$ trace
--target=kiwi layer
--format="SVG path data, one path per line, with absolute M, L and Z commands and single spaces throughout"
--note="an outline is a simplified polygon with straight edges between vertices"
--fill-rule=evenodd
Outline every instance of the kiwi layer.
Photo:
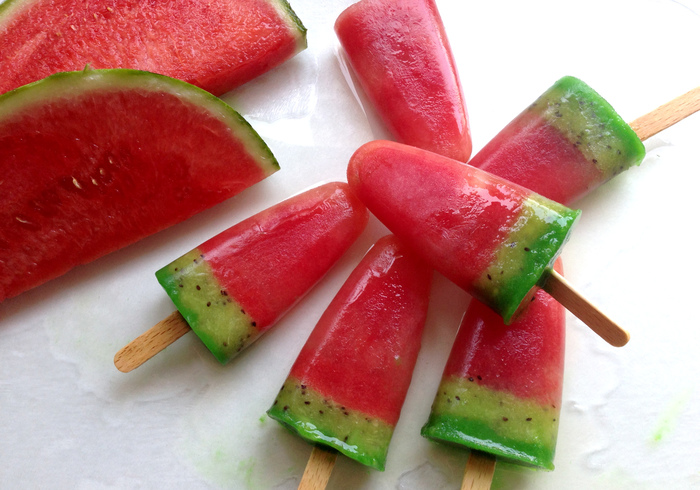
M 610 104 L 584 82 L 574 77 L 564 77 L 559 80 L 533 103 L 529 109 L 538 113 L 550 124 L 555 127 L 591 162 L 603 173 L 604 182 L 634 165 L 639 165 L 645 156 L 645 147 L 632 128 L 617 114 Z
M 282 387 L 273 405 L 267 413 L 272 418 L 277 420 L 290 430 L 311 443 L 332 448 L 361 463 L 382 471 L 384 470 L 389 443 L 392 436 L 394 427 L 384 421 L 349 408 L 332 400 L 294 378 L 290 377 Z
M 435 399 L 429 419 L 421 431 L 422 436 L 435 440 L 452 443 L 487 452 L 508 462 L 552 470 L 559 420 L 559 406 L 543 405 L 534 400 L 518 398 L 507 392 L 494 390 L 480 384 L 472 378 L 451 377 L 442 381 Z
M 194 249 L 156 272 L 157 279 L 192 329 L 220 362 L 225 364 L 261 335 L 255 322 L 219 282 L 214 275 L 205 257 L 198 249 Z
M 524 202 L 521 213 L 513 225 L 502 245 L 496 250 L 494 260 L 476 282 L 477 289 L 482 292 L 479 299 L 500 314 L 507 325 L 525 302 L 535 291 L 534 286 L 541 282 L 546 269 L 552 265 L 567 241 L 572 227 L 580 215 L 580 210 L 573 210 L 535 194 Z

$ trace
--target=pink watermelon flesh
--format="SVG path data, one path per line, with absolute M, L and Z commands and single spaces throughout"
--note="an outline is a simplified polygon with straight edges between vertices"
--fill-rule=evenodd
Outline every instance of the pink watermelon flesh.
M 163 74 L 186 81 L 218 95 L 244 83 L 278 65 L 306 47 L 305 29 L 285 0 L 150 1 L 116 0 L 105 2 L 94 0 L 75 2 L 51 0 L 7 0 L 0 8 L 0 94 L 57 72 L 79 70 L 88 64 L 93 68 L 132 68 Z
M 537 114 L 531 113 L 522 115 L 507 126 L 484 147 L 469 163 L 474 166 L 482 169 L 540 193 L 553 200 L 566 204 L 585 194 L 603 180 L 601 171 L 587 161 L 584 155 L 559 131 Z
M 60 275 L 77 265 L 86 263 L 185 219 L 240 192 L 278 169 L 276 160 L 262 140 L 238 114 L 220 100 L 194 86 L 163 76 L 129 70 L 107 70 L 59 74 L 0 96 L 0 254 L 0 302 Z
M 393 136 L 400 142 L 438 153 L 463 162 L 469 159 L 472 146 L 467 113 L 460 83 L 452 54 L 440 15 L 433 0 L 362 0 L 352 5 L 339 15 L 335 25 L 335 30 L 350 63 L 363 89 Z

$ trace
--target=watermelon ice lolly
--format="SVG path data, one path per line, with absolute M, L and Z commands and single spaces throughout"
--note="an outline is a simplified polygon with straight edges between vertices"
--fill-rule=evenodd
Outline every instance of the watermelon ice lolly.
M 480 302 L 473 299 L 464 317 L 448 360 L 427 422 L 421 431 L 422 435 L 433 440 L 455 444 L 487 453 L 508 462 L 552 470 L 557 436 L 562 393 L 565 339 L 565 309 L 543 290 L 538 290 L 526 311 L 510 326 L 505 325 L 500 317 Z M 561 274 L 561 260 L 557 260 L 555 266 Z
M 424 150 L 388 141 L 374 141 L 361 146 L 351 158 L 348 168 L 348 182 L 363 202 L 391 231 L 404 240 L 429 264 L 448 278 L 500 314 L 507 324 L 540 284 L 567 240 L 572 227 L 580 213 L 492 175 L 456 161 Z
M 362 203 L 351 193 L 346 183 L 334 182 L 322 185 L 290 198 L 239 223 L 215 236 L 156 272 L 156 277 L 191 328 L 221 363 L 227 363 L 271 327 L 317 283 L 358 237 L 368 221 L 368 212 Z M 117 367 L 125 371 L 120 354 Z
M 512 121 L 472 158 L 470 165 L 500 176 L 560 203 L 569 204 L 632 166 L 640 164 L 645 155 L 644 145 L 633 129 L 618 115 L 609 103 L 582 81 L 573 77 L 564 77 L 559 80 Z
M 392 135 L 401 142 L 429 150 L 465 162 L 469 159 L 472 147 L 468 117 L 460 82 L 443 24 L 434 0 L 361 0 L 342 12 L 335 23 L 335 31 L 360 84 Z
M 383 470 L 390 440 L 406 395 L 419 349 L 426 316 L 432 271 L 408 251 L 394 235 L 380 238 L 351 274 L 323 314 L 300 353 L 268 414 L 312 444 L 329 447 L 373 468 Z

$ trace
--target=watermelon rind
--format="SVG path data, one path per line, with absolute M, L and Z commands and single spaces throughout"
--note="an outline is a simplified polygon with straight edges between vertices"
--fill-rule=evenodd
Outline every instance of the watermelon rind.
M 287 20 L 290 26 L 298 31 L 300 35 L 297 39 L 297 46 L 298 50 L 304 50 L 307 46 L 307 40 L 306 36 L 307 30 L 287 0 L 272 0 L 272 3 L 275 3 L 280 10 L 281 17 Z
M 0 1 L 0 28 L 2 25 L 3 17 L 11 14 L 13 8 L 17 8 L 21 6 L 21 1 L 17 0 L 6 0 L 3 2 Z

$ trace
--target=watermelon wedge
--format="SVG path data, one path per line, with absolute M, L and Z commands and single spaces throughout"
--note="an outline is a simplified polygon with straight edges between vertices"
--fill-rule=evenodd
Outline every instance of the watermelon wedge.
M 0 94 L 58 72 L 79 70 L 88 64 L 93 68 L 129 68 L 155 72 L 186 81 L 219 95 L 250 80 L 287 60 L 306 47 L 306 30 L 286 0 L 179 0 L 164 2 L 149 2 L 129 0 L 89 0 L 77 2 L 48 0 L 8 0 L 0 5 Z
M 335 31 L 361 86 L 389 131 L 400 142 L 427 150 L 464 162 L 470 158 L 472 147 L 469 123 L 460 81 L 442 21 L 434 0 L 361 0 L 342 11 L 335 24 Z
M 244 119 L 221 100 L 198 88 L 175 79 L 135 70 L 96 70 L 57 74 L 0 96 L 0 302 L 58 276 L 80 264 L 86 263 L 185 219 L 236 194 L 279 169 L 277 162 L 267 146 Z

